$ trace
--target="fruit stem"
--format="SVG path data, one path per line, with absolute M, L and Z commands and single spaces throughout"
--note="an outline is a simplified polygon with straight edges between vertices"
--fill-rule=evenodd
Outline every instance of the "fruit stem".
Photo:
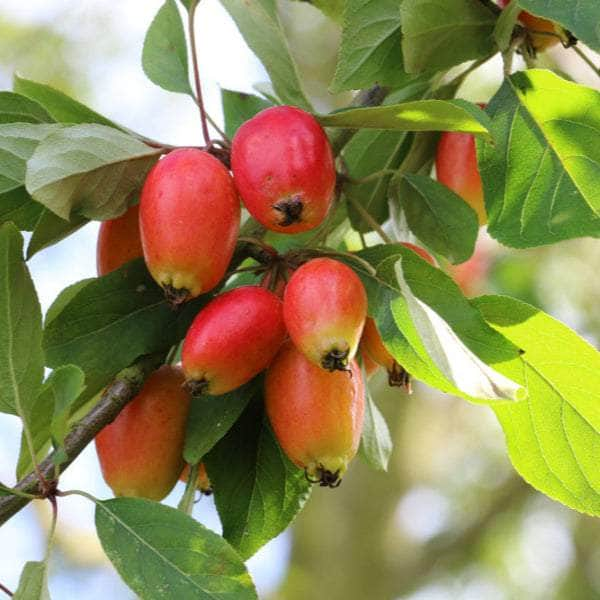
M 204 139 L 207 149 L 212 145 L 210 137 L 207 120 L 207 115 L 204 106 L 199 69 L 196 39 L 194 25 L 196 10 L 199 4 L 200 0 L 192 0 L 188 13 L 188 28 L 190 41 L 193 70 L 196 93 L 196 102 L 199 108 L 203 134 Z
M 185 490 L 183 495 L 178 505 L 178 509 L 186 514 L 191 516 L 194 504 L 196 492 L 199 468 L 199 464 L 193 464 L 195 465 L 190 465 Z
M 600 66 L 596 66 L 592 60 L 583 52 L 579 46 L 573 45 L 571 47 L 586 64 L 594 71 L 596 75 L 600 77 Z
M 354 185 L 360 185 L 374 181 L 382 178 L 387 176 L 391 176 L 395 175 L 398 171 L 391 169 L 383 169 L 372 173 L 362 178 L 353 178 L 347 175 L 342 175 L 346 181 Z
M 389 244 L 393 243 L 392 239 L 388 236 L 376 220 L 364 208 L 357 200 L 350 195 L 346 194 L 346 197 L 348 201 L 358 213 L 365 223 L 371 227 L 375 231 L 376 231 L 384 243 Z

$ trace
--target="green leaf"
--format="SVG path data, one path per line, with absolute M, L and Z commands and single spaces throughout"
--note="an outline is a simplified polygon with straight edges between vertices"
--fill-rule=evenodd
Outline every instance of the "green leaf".
M 407 155 L 412 143 L 412 137 L 405 132 L 382 130 L 358 130 L 343 149 L 343 157 L 350 176 L 355 179 L 361 179 L 384 169 L 389 170 L 398 168 Z M 362 205 L 379 224 L 385 222 L 389 218 L 388 201 L 388 192 L 391 176 L 385 176 L 373 181 L 360 184 L 345 183 L 344 194 L 351 197 Z M 429 91 L 431 85 L 428 78 L 421 78 L 385 97 L 384 104 L 396 104 L 403 101 L 420 98 Z M 358 231 L 366 232 L 371 230 L 371 226 L 364 221 L 351 204 L 348 205 L 348 212 L 353 228 Z
M 277 9 L 273 0 L 220 0 L 222 4 L 236 23 L 247 44 L 262 62 L 270 78 L 277 96 L 285 103 L 310 111 L 311 106 L 302 89 L 297 68 L 290 51 L 283 28 L 277 13 Z
M 417 101 L 385 106 L 349 109 L 326 115 L 316 116 L 322 125 L 328 127 L 388 129 L 403 131 L 455 131 L 482 135 L 489 138 L 489 129 L 491 124 L 486 114 L 475 105 L 463 100 L 419 100 Z
M 393 447 L 391 436 L 386 422 L 372 398 L 368 386 L 365 385 L 365 411 L 363 427 L 359 450 L 359 454 L 365 461 L 369 465 L 376 470 L 387 471 L 389 460 Z M 366 382 L 366 377 L 363 372 L 363 376 Z
M 59 242 L 79 229 L 89 221 L 83 217 L 73 216 L 71 221 L 66 221 L 51 211 L 43 207 L 38 203 L 34 203 L 42 208 L 35 226 L 27 248 L 26 256 L 28 260 L 38 252 L 54 244 Z
M 34 451 L 38 462 L 44 459 L 50 446 L 51 437 L 54 437 L 55 447 L 61 446 L 67 432 L 70 409 L 82 392 L 84 387 L 84 374 L 77 366 L 68 365 L 55 370 L 44 383 L 29 412 L 28 425 Z M 33 470 L 33 463 L 25 436 L 22 434 L 20 452 L 17 467 L 17 479 L 21 479 Z
M 344 12 L 344 21 L 341 45 L 334 79 L 331 86 L 333 92 L 369 87 L 375 83 L 386 86 L 399 87 L 409 79 L 402 66 L 402 57 L 400 19 L 400 3 L 396 0 L 346 0 Z
M 479 169 L 482 177 L 490 234 L 505 245 L 520 248 L 532 247 L 584 236 L 600 237 L 600 146 L 597 141 L 600 130 L 600 92 L 565 80 L 547 70 L 530 70 L 515 74 L 506 80 L 487 108 L 492 120 L 492 131 L 497 145 L 478 145 Z
M 232 139 L 237 130 L 243 123 L 251 118 L 261 111 L 272 106 L 272 103 L 260 97 L 246 93 L 222 89 L 221 93 L 226 135 Z
M 43 107 L 36 102 L 22 95 L 7 91 L 0 91 L 0 123 L 51 123 L 53 120 Z
M 184 459 L 190 464 L 198 464 L 206 453 L 226 434 L 242 413 L 251 398 L 256 392 L 256 382 L 252 381 L 244 386 L 221 396 L 214 396 L 204 395 L 194 398 L 190 408 L 190 412 L 187 423 L 187 429 L 184 450 Z
M 13 224 L 8 223 L 0 226 L 0 382 L 0 411 L 19 415 L 22 419 L 26 418 L 28 408 L 36 397 L 42 381 L 44 361 L 41 344 L 42 331 L 40 306 L 31 277 L 23 260 L 23 238 Z
M 475 402 L 487 402 L 520 397 L 524 392 L 520 386 L 497 372 L 496 365 L 518 357 L 518 348 L 487 325 L 480 315 L 469 303 L 452 279 L 440 270 L 432 266 L 411 250 L 401 245 L 372 246 L 359 255 L 377 267 L 377 278 L 369 277 L 365 281 L 369 294 L 369 311 L 375 319 L 385 345 L 394 357 L 413 377 L 441 390 Z
M 190 84 L 186 40 L 182 19 L 175 0 L 166 0 L 154 18 L 148 30 L 144 41 L 142 59 L 143 70 L 151 81 L 165 90 L 187 94 L 194 96 Z
M 26 166 L 27 161 L 33 154 L 40 141 L 61 127 L 60 125 L 44 124 L 16 123 L 18 124 L 0 124 L 0 194 L 13 190 L 22 186 L 25 182 Z
M 61 92 L 48 85 L 25 79 L 15 74 L 13 85 L 14 91 L 35 101 L 44 108 L 51 117 L 59 123 L 71 124 L 90 123 L 96 123 L 121 129 L 117 124 Z
M 434 251 L 448 258 L 455 265 L 467 260 L 473 253 L 479 230 L 477 214 L 464 200 L 448 188 L 426 176 L 406 174 L 400 181 L 396 193 L 397 199 L 401 205 L 410 228 L 421 241 Z
M 213 600 L 217 598 L 224 600 L 255 600 L 257 595 L 249 575 L 240 557 L 222 538 L 182 512 L 149 500 L 133 498 L 119 498 L 96 503 L 95 521 L 98 535 L 104 551 L 128 586 L 139 596 L 145 600 L 180 600 L 184 599 Z
M 600 4 L 594 0 L 579 0 L 567 3 L 559 0 L 519 0 L 519 5 L 524 9 L 537 16 L 544 17 L 552 21 L 557 22 L 570 31 L 578 38 L 595 51 L 600 51 L 600 9 Z
M 343 14 L 344 8 L 345 0 L 311 0 L 311 4 L 320 10 L 327 16 L 337 22 L 341 22 Z
M 499 16 L 494 29 L 494 38 L 499 49 L 504 52 L 510 47 L 513 31 L 518 19 L 518 16 L 521 10 L 517 0 L 512 0 L 509 5 L 504 8 Z
M 138 259 L 105 276 L 81 282 L 64 290 L 48 311 L 43 338 L 47 366 L 54 368 L 69 364 L 78 365 L 86 374 L 86 390 L 83 398 L 92 397 L 106 385 L 114 375 L 131 364 L 140 356 L 166 350 L 176 341 L 177 315 L 167 304 L 162 291 L 154 282 L 145 267 L 142 259 Z
M 18 587 L 13 596 L 13 600 L 50 600 L 47 581 L 47 566 L 46 562 L 28 561 L 25 565 L 20 578 Z
M 85 124 L 64 128 L 48 136 L 39 145 L 27 163 L 26 188 L 33 198 L 65 220 L 69 220 L 72 213 L 92 219 L 106 220 L 120 216 L 127 208 L 132 196 L 141 186 L 148 172 L 158 158 L 161 151 L 150 147 L 135 138 L 109 127 L 93 124 Z
M 11 221 L 21 230 L 32 231 L 42 212 L 44 210 L 42 206 L 31 198 L 23 186 L 21 186 L 10 191 L 0 195 L 0 223 Z
M 215 493 L 215 501 L 223 527 L 223 535 L 240 553 L 245 558 L 252 556 L 257 550 L 287 527 L 304 505 L 310 493 L 310 485 L 305 478 L 304 473 L 290 462 L 277 443 L 264 415 L 262 400 L 259 396 L 250 403 L 240 419 L 206 456 L 204 461 Z
M 443 70 L 468 60 L 481 58 L 492 54 L 494 50 L 493 33 L 496 21 L 495 15 L 478 0 L 404 0 L 401 4 L 401 15 L 403 34 L 402 48 L 404 55 L 404 64 L 407 72 L 414 73 L 430 70 Z
M 496 367 L 503 373 L 527 387 L 528 395 L 526 399 L 515 403 L 498 403 L 492 407 L 504 430 L 512 463 L 525 480 L 547 495 L 579 511 L 600 516 L 600 412 L 600 353 L 566 326 L 530 305 L 508 297 L 489 296 L 475 299 L 473 304 L 490 324 L 524 351 L 521 358 Z

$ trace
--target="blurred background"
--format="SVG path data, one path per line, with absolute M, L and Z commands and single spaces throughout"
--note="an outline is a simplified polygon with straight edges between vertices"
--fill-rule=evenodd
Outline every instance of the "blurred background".
M 382 373 L 371 380 L 372 394 L 387 419 L 396 443 L 388 474 L 373 472 L 356 460 L 339 490 L 315 489 L 311 501 L 290 530 L 272 542 L 250 560 L 249 566 L 262 598 L 273 600 L 351 600 L 544 599 L 587 600 L 600 598 L 600 521 L 578 514 L 538 494 L 517 477 L 507 458 L 502 432 L 491 411 L 416 385 L 412 397 L 389 388 Z M 173 144 L 199 144 L 201 132 L 196 108 L 188 98 L 160 90 L 146 79 L 139 64 L 144 34 L 162 0 L 0 0 L 0 89 L 10 89 L 13 72 L 53 85 L 142 134 Z M 507 251 L 482 233 L 475 257 L 454 274 L 468 294 L 506 293 L 536 305 L 568 324 L 597 347 L 600 339 L 600 241 L 579 240 L 528 251 Z M 85 501 L 71 496 L 60 501 L 58 538 L 50 569 L 50 591 L 55 600 L 75 598 L 125 600 L 133 597 L 103 555 L 94 531 L 92 507 Z M 201 69 L 209 113 L 221 121 L 220 87 L 251 92 L 254 84 L 266 82 L 266 74 L 217 0 L 204 0 L 199 10 L 198 32 Z M 349 95 L 331 96 L 326 92 L 333 73 L 339 40 L 339 28 L 306 3 L 280 2 L 283 19 L 307 87 L 318 108 L 325 110 L 348 103 Z M 96 224 L 89 224 L 67 240 L 35 256 L 29 264 L 45 311 L 65 285 L 95 274 Z M 49 517 L 46 504 L 37 502 L 0 528 L 0 582 L 14 590 L 24 562 L 42 558 Z M 103 498 L 111 495 L 101 477 L 94 449 L 90 446 L 64 475 L 62 488 L 81 488 Z M 0 481 L 12 484 L 21 430 L 18 421 L 11 416 L 0 415 Z M 486 101 L 500 85 L 501 63 L 493 60 L 468 79 L 460 94 L 469 100 Z M 598 80 L 573 52 L 558 48 L 541 60 L 569 73 L 576 81 L 598 87 Z M 212 500 L 204 498 L 195 507 L 194 516 L 218 532 L 221 528 Z M 167 501 L 174 505 L 183 491 L 180 483 Z

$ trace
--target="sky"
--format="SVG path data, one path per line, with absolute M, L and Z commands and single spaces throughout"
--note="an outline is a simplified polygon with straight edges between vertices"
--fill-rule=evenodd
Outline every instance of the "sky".
M 141 49 L 147 27 L 162 4 L 162 0 L 86 0 L 1 0 L 0 18 L 26 24 L 47 23 L 71 40 L 82 53 L 78 58 L 88 73 L 90 89 L 86 97 L 81 99 L 103 114 L 145 135 L 170 144 L 185 145 L 201 145 L 201 130 L 197 109 L 189 98 L 160 90 L 145 77 L 140 64 Z M 58 532 L 68 555 L 69 540 L 80 540 L 69 559 L 76 558 L 78 567 L 64 570 L 65 558 L 58 551 L 51 565 L 50 592 L 55 600 L 77 597 L 93 600 L 109 597 L 117 599 L 134 597 L 103 557 L 94 532 L 92 503 L 81 498 L 70 497 L 61 499 Z M 209 113 L 221 122 L 220 87 L 250 92 L 255 81 L 267 80 L 262 67 L 246 46 L 232 21 L 216 0 L 203 0 L 197 15 L 197 34 L 204 95 Z M 62 289 L 71 283 L 95 275 L 95 248 L 98 224 L 91 223 L 63 242 L 35 256 L 29 264 L 44 312 Z M 46 539 L 38 524 L 47 525 L 48 511 L 39 503 L 24 510 L 0 529 L 0 582 L 15 591 L 23 564 L 27 561 L 42 559 Z M 290 548 L 290 540 L 287 534 L 274 540 L 249 561 L 249 567 L 260 591 L 265 593 L 277 586 L 283 576 Z M 81 488 L 101 498 L 111 497 L 111 492 L 102 479 L 94 448 L 90 445 L 61 478 L 61 489 Z M 0 418 L 0 482 L 13 483 L 20 436 L 20 424 L 16 418 L 2 414 Z M 220 524 L 212 499 L 203 498 L 194 508 L 194 516 L 210 528 L 220 532 Z M 117 43 L 112 48 L 89 34 L 100 35 L 105 26 L 110 28 L 110 39 Z M 179 483 L 166 502 L 175 506 L 184 489 Z M 0 73 L 0 89 L 9 89 L 12 73 Z M 88 24 L 101 16 L 104 22 L 102 30 L 96 30 Z M 227 39 L 227 51 L 215 54 L 215 47 L 222 44 Z

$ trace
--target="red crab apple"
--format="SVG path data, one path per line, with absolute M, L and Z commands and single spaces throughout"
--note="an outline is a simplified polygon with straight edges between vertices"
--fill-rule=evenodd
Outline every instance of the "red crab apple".
M 232 257 L 239 230 L 240 206 L 232 179 L 223 164 L 206 152 L 191 147 L 173 151 L 155 165 L 147 177 L 142 191 L 140 205 L 140 229 L 145 260 L 151 275 L 164 289 L 172 303 L 177 304 L 212 290 L 223 277 Z
M 268 229 L 285 233 L 296 233 L 310 230 L 319 225 L 327 215 L 333 200 L 336 177 L 333 154 L 328 139 L 320 125 L 312 115 L 300 109 L 289 106 L 278 106 L 263 110 L 240 127 L 232 141 L 231 162 L 235 183 L 244 204 L 252 216 Z
M 185 465 L 182 457 L 185 435 L 185 426 L 189 410 L 190 396 L 183 387 L 184 377 L 180 368 L 165 365 L 149 376 L 139 393 L 121 412 L 113 422 L 105 427 L 96 437 L 96 449 L 104 478 L 116 496 L 135 496 L 160 501 L 172 490 Z
M 290 460 L 305 471 L 308 479 L 323 486 L 337 487 L 358 449 L 362 430 L 364 413 L 364 389 L 361 371 L 355 360 L 350 362 L 350 372 L 327 372 L 310 361 L 288 340 L 284 345 L 268 370 L 265 380 L 265 402 L 267 414 L 280 445 Z

